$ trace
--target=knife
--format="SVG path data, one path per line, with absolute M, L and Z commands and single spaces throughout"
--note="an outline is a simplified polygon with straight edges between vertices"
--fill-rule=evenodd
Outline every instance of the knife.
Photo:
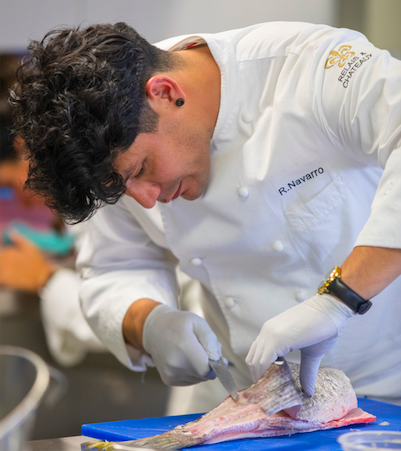
M 224 387 L 228 392 L 234 400 L 237 400 L 238 395 L 236 386 L 231 374 L 222 357 L 221 357 L 216 361 L 209 359 L 209 364 Z

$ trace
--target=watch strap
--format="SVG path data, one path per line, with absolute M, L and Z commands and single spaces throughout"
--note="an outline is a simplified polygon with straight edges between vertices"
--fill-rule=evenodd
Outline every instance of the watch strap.
M 367 312 L 372 305 L 372 301 L 364 299 L 354 291 L 339 278 L 335 278 L 329 285 L 327 288 L 329 292 L 335 295 L 339 299 L 343 302 L 357 314 L 363 314 Z

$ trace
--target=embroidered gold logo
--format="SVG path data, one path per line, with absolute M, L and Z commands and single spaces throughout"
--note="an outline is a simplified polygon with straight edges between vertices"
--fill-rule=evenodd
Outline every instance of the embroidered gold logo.
M 326 69 L 333 67 L 336 63 L 337 65 L 337 62 L 339 67 L 343 67 L 348 59 L 354 55 L 355 55 L 355 52 L 350 51 L 352 47 L 348 45 L 344 45 L 344 46 L 339 47 L 338 52 L 334 50 L 330 52 L 329 58 L 327 60 L 325 65 L 325 69 Z

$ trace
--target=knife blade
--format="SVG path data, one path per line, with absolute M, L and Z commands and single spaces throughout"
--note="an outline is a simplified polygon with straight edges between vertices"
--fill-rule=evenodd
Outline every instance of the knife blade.
M 237 400 L 238 395 L 236 386 L 232 376 L 222 357 L 221 357 L 216 361 L 209 359 L 209 364 L 224 387 L 232 397 L 235 400 Z

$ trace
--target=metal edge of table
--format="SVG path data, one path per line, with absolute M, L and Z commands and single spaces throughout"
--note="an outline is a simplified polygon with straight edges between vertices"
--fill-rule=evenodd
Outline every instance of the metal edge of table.
M 29 451 L 76 451 L 81 449 L 80 445 L 85 442 L 95 440 L 94 438 L 85 436 L 71 436 L 73 437 L 68 437 L 49 439 L 29 441 L 27 443 Z

